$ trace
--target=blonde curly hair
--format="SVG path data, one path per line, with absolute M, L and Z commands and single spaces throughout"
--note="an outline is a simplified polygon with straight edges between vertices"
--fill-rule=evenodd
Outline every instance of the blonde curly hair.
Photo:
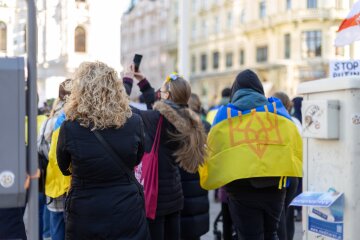
M 67 119 L 72 121 L 77 120 L 83 127 L 91 127 L 91 130 L 110 128 L 111 127 L 118 128 L 122 127 L 125 123 L 133 114 L 129 105 L 129 100 L 122 82 L 118 77 L 116 71 L 112 68 L 101 62 L 83 62 L 75 72 L 71 84 L 70 89 L 71 93 L 66 102 L 64 109 Z

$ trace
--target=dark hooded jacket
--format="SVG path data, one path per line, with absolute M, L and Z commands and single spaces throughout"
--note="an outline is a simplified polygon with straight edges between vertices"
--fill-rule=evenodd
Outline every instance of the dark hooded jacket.
M 293 107 L 294 111 L 292 115 L 300 121 L 301 124 L 302 122 L 302 115 L 301 110 L 303 98 L 301 97 L 296 97 L 292 100 L 293 104 Z

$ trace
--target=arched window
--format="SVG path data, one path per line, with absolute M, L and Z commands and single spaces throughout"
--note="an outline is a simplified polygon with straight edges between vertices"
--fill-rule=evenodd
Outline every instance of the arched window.
M 86 52 L 86 32 L 84 28 L 80 26 L 77 26 L 75 30 L 75 52 Z
M 6 51 L 7 49 L 7 27 L 5 23 L 4 22 L 0 22 L 0 51 Z

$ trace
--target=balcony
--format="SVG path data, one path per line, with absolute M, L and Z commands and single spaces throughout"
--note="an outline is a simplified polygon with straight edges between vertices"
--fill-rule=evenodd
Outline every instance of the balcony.
M 293 22 L 302 22 L 314 20 L 337 20 L 339 21 L 344 19 L 347 14 L 347 10 L 333 9 L 303 9 L 299 10 L 293 10 L 275 14 L 269 15 L 262 19 L 257 19 L 244 23 L 244 32 L 250 32 L 255 30 L 266 29 L 271 28 L 280 25 Z

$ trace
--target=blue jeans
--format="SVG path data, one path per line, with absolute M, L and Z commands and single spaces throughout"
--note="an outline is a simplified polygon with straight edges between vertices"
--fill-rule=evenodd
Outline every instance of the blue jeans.
M 43 193 L 39 193 L 39 239 L 41 240 L 44 238 L 49 238 L 51 237 L 50 232 L 50 213 L 46 205 L 46 197 Z
M 64 240 L 65 238 L 65 227 L 64 216 L 64 212 L 57 212 L 49 211 L 50 213 L 50 227 L 51 239 L 54 240 Z
M 50 225 L 50 211 L 48 209 L 46 205 L 44 206 L 43 221 L 43 226 L 42 230 L 43 230 L 42 234 L 43 238 L 51 238 Z

